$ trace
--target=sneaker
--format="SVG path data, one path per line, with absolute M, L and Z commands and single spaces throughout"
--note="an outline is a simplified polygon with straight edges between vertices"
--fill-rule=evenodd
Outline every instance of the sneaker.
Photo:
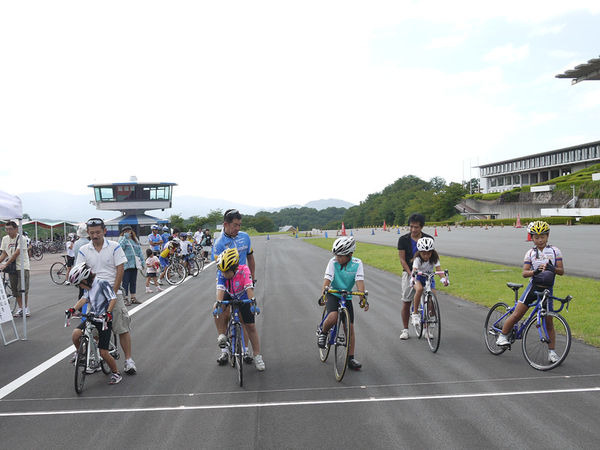
M 129 359 L 125 361 L 124 369 L 125 373 L 129 375 L 133 375 L 136 374 L 137 369 L 136 368 L 134 361 L 131 359 Z
M 222 366 L 223 365 L 227 364 L 228 360 L 228 353 L 222 351 L 217 360 L 218 364 Z
M 264 371 L 265 369 L 265 364 L 263 360 L 262 355 L 255 355 L 254 360 L 255 366 L 258 371 Z
M 505 346 L 510 345 L 510 343 L 507 336 L 501 333 L 500 333 L 496 341 L 496 345 L 499 346 Z
M 71 284 L 67 279 L 67 282 L 66 280 L 64 284 L 66 285 L 70 285 Z
M 28 307 L 25 308 L 25 313 L 26 317 L 30 317 L 31 313 L 30 315 L 30 311 Z
M 560 358 L 554 350 L 549 350 L 548 356 L 548 360 L 550 363 L 554 363 L 558 362 Z
M 220 334 L 218 337 L 217 342 L 219 347 L 222 348 L 226 348 L 227 346 L 227 338 L 225 334 Z
M 153 290 L 151 288 L 147 287 L 145 290 L 146 293 L 153 293 Z
M 94 373 L 102 370 L 100 364 L 98 364 L 98 365 L 94 367 L 90 367 L 86 368 L 86 373 L 88 374 L 92 374 Z
M 77 357 L 77 351 L 75 351 L 72 355 L 70 361 L 70 363 L 74 365 L 76 361 Z
M 317 343 L 319 348 L 326 348 L 327 335 L 324 333 L 319 333 L 318 336 L 318 341 Z
M 23 313 L 23 312 L 22 308 L 18 308 L 18 309 L 13 315 L 13 317 L 22 317 Z
M 111 377 L 108 383 L 108 384 L 112 385 L 120 383 L 122 380 L 122 376 L 120 373 L 116 372 L 117 373 L 112 373 Z
M 161 281 L 159 278 L 158 283 L 158 285 L 163 285 L 162 279 Z
M 411 315 L 411 322 L 414 327 L 417 327 L 420 323 L 420 321 L 421 319 L 419 314 L 414 313 L 412 314 Z
M 140 304 L 143 302 L 140 302 L 137 298 L 133 297 L 131 300 L 131 304 Z
M 133 303 L 127 298 L 125 298 L 124 301 L 125 306 L 129 306 Z
M 405 340 L 409 339 L 409 333 L 408 329 L 403 329 L 399 337 L 401 340 Z
M 250 356 L 248 352 L 244 353 L 243 360 L 246 364 L 251 364 L 254 360 L 255 359 L 251 356 Z
M 157 291 L 163 291 L 163 287 L 162 289 L 160 285 L 158 286 L 157 287 Z
M 359 370 L 362 366 L 362 364 L 357 360 L 353 358 L 350 358 L 348 362 L 348 368 L 350 368 L 352 370 Z

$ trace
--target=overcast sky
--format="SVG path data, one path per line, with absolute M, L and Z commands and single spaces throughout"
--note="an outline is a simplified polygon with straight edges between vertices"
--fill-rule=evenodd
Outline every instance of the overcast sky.
M 404 175 L 413 174 L 427 180 L 437 175 L 454 182 L 479 174 L 471 166 L 600 139 L 600 82 L 589 81 L 572 86 L 570 82 L 553 76 L 600 55 L 600 1 L 510 0 L 493 4 L 477 0 L 361 2 L 215 1 L 41 1 L 0 2 L 0 189 L 15 194 L 49 189 L 92 194 L 89 183 L 125 181 L 133 174 L 141 181 L 171 181 L 179 184 L 173 193 L 225 199 L 268 207 L 302 203 L 323 198 L 338 198 L 357 203 Z

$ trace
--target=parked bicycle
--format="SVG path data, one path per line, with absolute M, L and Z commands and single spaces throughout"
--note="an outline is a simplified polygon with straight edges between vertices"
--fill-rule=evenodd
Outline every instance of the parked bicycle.
M 76 357 L 74 362 L 75 368 L 74 385 L 77 395 L 82 393 L 86 375 L 95 373 L 99 366 L 104 374 L 110 374 L 111 370 L 107 362 L 102 359 L 95 337 L 97 330 L 95 326 L 92 322 L 96 316 L 92 313 L 88 313 L 80 316 L 85 319 L 85 328 L 80 340 L 79 346 L 76 353 Z M 108 351 L 115 360 L 119 359 L 120 355 L 117 346 L 116 336 L 113 332 L 112 334 Z M 71 313 L 68 309 L 65 313 L 65 327 L 70 326 Z
M 169 264 L 165 268 L 165 278 L 170 285 L 176 285 L 180 284 L 184 281 L 188 274 L 188 270 L 183 263 L 180 256 L 176 253 L 169 256 Z
M 485 321 L 484 330 L 484 339 L 488 350 L 495 355 L 499 355 L 506 351 L 518 339 L 522 339 L 522 351 L 525 358 L 531 367 L 543 371 L 553 369 L 562 363 L 567 357 L 571 344 L 571 332 L 568 323 L 559 313 L 566 306 L 566 312 L 573 297 L 569 295 L 564 298 L 554 297 L 547 289 L 542 292 L 536 291 L 537 299 L 528 318 L 515 325 L 509 336 L 510 345 L 504 346 L 497 346 L 496 341 L 508 316 L 514 311 L 519 298 L 518 291 L 524 284 L 507 283 L 508 287 L 514 291 L 515 297 L 515 306 L 509 307 L 505 302 L 498 302 L 490 308 Z M 556 311 L 553 306 L 554 299 L 562 304 Z M 549 350 L 554 350 L 556 356 L 550 358 Z
M 347 368 L 351 343 L 350 322 L 350 316 L 345 302 L 350 301 L 350 296 L 357 296 L 362 297 L 358 305 L 362 308 L 369 304 L 367 303 L 368 292 L 352 291 L 329 289 L 326 291 L 333 294 L 338 292 L 341 296 L 337 312 L 338 314 L 337 322 L 329 331 L 326 342 L 325 347 L 319 349 L 320 361 L 326 362 L 332 345 L 334 348 L 334 376 L 339 383 L 343 378 Z M 325 294 L 318 299 L 318 304 L 323 307 L 322 317 L 316 332 L 318 337 L 321 333 L 327 314 L 325 302 Z
M 228 355 L 228 359 L 232 367 L 237 368 L 238 381 L 241 388 L 243 385 L 243 361 L 245 354 L 244 341 L 244 333 L 239 310 L 240 306 L 247 303 L 251 304 L 251 312 L 256 315 L 260 313 L 260 309 L 256 304 L 256 298 L 244 299 L 224 300 L 217 302 L 212 314 L 216 317 L 223 313 L 224 307 L 231 305 L 231 314 L 226 333 L 227 339 L 226 347 Z
M 424 334 L 427 340 L 430 350 L 435 353 L 439 348 L 441 340 L 441 315 L 439 305 L 436 294 L 432 289 L 432 282 L 436 274 L 443 276 L 449 281 L 449 276 L 448 270 L 443 271 L 429 272 L 416 272 L 416 275 L 425 277 L 425 284 L 418 309 L 418 313 L 420 317 L 420 322 L 414 327 L 419 340 Z
M 51 265 L 50 270 L 50 275 L 53 282 L 59 285 L 65 284 L 67 277 L 67 268 L 66 264 L 67 260 L 67 255 L 62 255 L 64 262 L 56 262 Z
M 43 257 L 44 250 L 43 249 L 43 244 L 39 241 L 34 241 L 32 242 L 31 251 L 31 258 L 38 261 L 42 259 Z

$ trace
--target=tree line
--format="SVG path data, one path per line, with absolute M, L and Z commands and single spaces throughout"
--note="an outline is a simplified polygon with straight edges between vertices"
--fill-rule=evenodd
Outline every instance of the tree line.
M 441 221 L 449 219 L 456 215 L 455 207 L 478 180 L 474 179 L 464 184 L 452 182 L 448 184 L 442 177 L 435 177 L 427 182 L 413 175 L 407 175 L 397 180 L 379 192 L 370 195 L 358 205 L 349 208 L 333 207 L 320 210 L 313 208 L 285 208 L 275 212 L 260 211 L 254 215 L 244 215 L 242 225 L 244 230 L 253 229 L 259 232 L 274 232 L 283 226 L 291 225 L 301 230 L 320 229 L 339 229 L 343 221 L 347 228 L 355 228 L 373 226 L 381 226 L 384 222 L 389 225 L 404 225 L 411 213 L 418 212 L 424 215 L 427 221 Z M 199 228 L 207 228 L 212 229 L 223 221 L 223 210 L 213 210 L 206 217 L 195 216 L 185 219 L 179 215 L 172 215 L 170 219 L 172 227 L 195 230 Z

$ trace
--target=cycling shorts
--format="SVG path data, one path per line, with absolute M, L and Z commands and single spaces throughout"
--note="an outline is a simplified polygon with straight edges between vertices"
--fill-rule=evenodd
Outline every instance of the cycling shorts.
M 328 293 L 326 297 L 327 298 L 326 305 L 326 309 L 328 314 L 331 312 L 337 312 L 339 304 L 340 298 L 330 293 Z M 350 319 L 350 323 L 354 324 L 354 314 L 352 300 L 348 297 L 346 301 L 346 307 L 348 311 Z
M 92 323 L 95 325 L 98 331 L 99 338 L 98 343 L 98 348 L 102 350 L 108 350 L 112 333 L 112 322 L 107 322 L 107 330 L 102 330 L 102 323 L 93 321 Z M 84 321 L 83 321 L 76 327 L 84 332 L 86 325 Z
M 159 259 L 162 270 L 163 269 L 169 265 L 169 261 L 168 259 L 161 256 L 160 255 Z

